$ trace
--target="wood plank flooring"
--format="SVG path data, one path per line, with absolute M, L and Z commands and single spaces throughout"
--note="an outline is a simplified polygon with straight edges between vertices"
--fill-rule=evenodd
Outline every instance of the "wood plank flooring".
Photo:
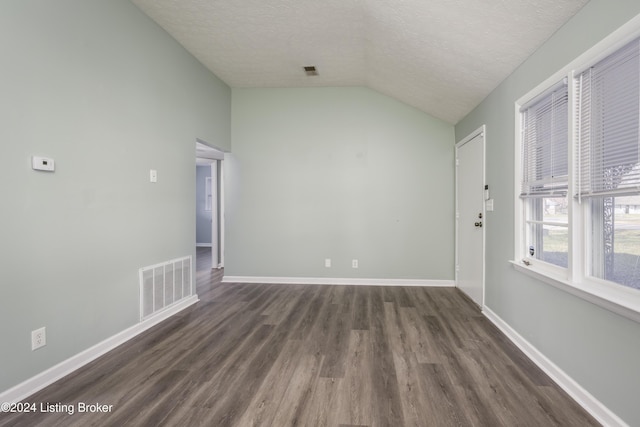
M 207 250 L 198 249 L 197 285 L 200 302 L 29 398 L 27 402 L 74 405 L 75 413 L 0 414 L 0 426 L 15 426 L 290 426 L 589 426 L 598 424 L 545 375 L 479 313 L 477 307 L 455 288 L 221 284 L 221 271 L 211 270 Z M 114 405 L 110 413 L 77 413 L 78 403 Z

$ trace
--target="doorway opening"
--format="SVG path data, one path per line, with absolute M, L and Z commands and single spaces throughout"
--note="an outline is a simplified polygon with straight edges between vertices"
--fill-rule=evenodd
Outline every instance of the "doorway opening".
M 223 170 L 224 152 L 197 139 L 196 144 L 196 241 L 197 247 L 211 248 L 211 269 L 219 269 L 224 267 L 224 195 Z

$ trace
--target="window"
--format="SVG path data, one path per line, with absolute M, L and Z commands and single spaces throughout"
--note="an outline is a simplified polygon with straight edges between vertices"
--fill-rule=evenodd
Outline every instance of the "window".
M 576 197 L 587 206 L 588 243 L 591 248 L 588 274 L 593 277 L 640 289 L 640 216 L 621 206 L 630 206 L 640 193 L 640 129 L 639 125 L 640 105 L 640 39 L 636 39 L 587 69 L 576 76 L 577 116 L 578 137 L 576 143 L 577 160 Z
M 521 196 L 525 201 L 525 250 L 530 257 L 566 268 L 568 264 L 568 205 L 567 201 L 568 187 L 568 90 L 565 79 L 556 86 L 521 109 L 522 121 L 522 179 Z
M 516 103 L 516 123 L 519 165 L 516 178 L 520 187 L 516 210 L 516 265 L 518 269 L 607 307 L 619 307 L 621 314 L 632 313 L 633 319 L 640 319 L 640 16 L 630 22 L 626 30 L 618 32 L 564 68 Z

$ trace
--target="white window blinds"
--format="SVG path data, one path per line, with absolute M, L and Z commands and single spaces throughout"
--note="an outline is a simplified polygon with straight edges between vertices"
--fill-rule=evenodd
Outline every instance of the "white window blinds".
M 521 109 L 522 119 L 522 157 L 523 173 L 521 193 L 521 197 L 562 196 L 567 195 L 568 183 L 568 88 L 565 80 L 553 87 L 543 95 L 536 98 Z
M 577 139 L 576 196 L 581 197 L 606 196 L 632 194 L 640 193 L 639 135 L 640 99 L 640 39 L 636 39 L 583 72 L 576 76 L 577 102 Z

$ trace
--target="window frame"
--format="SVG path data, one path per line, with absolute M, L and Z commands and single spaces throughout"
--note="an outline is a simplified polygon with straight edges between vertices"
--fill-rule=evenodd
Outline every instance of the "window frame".
M 558 191 L 557 183 L 566 181 L 568 186 L 571 171 L 570 166 L 572 162 L 567 151 L 566 155 L 566 174 L 561 175 L 560 180 L 554 179 L 553 173 L 554 157 L 553 132 L 548 135 L 553 140 L 549 143 L 550 153 L 548 158 L 551 175 L 544 178 L 549 180 L 550 190 L 535 191 L 531 187 L 531 164 L 524 165 L 525 158 L 522 150 L 526 142 L 532 142 L 525 126 L 525 115 L 533 114 L 530 110 L 549 98 L 551 119 L 556 104 L 553 95 L 566 87 L 567 95 L 567 100 L 566 104 L 567 112 L 566 122 L 567 132 L 571 126 L 569 81 L 565 75 L 540 92 L 536 92 L 521 105 L 517 105 L 516 113 L 519 117 L 519 125 L 516 129 L 519 136 L 519 157 L 517 161 L 520 168 L 521 181 L 516 184 L 522 189 L 518 196 L 521 200 L 522 205 L 521 226 L 522 240 L 518 249 L 522 252 L 522 259 L 529 263 L 540 263 L 544 269 L 552 270 L 557 274 L 562 274 L 568 267 L 546 262 L 526 252 L 529 244 L 533 243 L 535 239 L 528 238 L 530 234 L 530 226 L 534 224 L 540 224 L 544 230 L 545 225 L 558 225 L 566 228 L 568 233 L 567 252 L 569 258 L 569 248 L 571 224 L 569 213 L 567 219 L 567 224 L 555 224 L 551 221 L 545 221 L 544 215 L 540 218 L 534 218 L 535 203 L 541 201 L 552 198 L 565 198 L 569 210 L 570 198 L 570 188 L 561 186 Z M 568 132 L 565 136 L 568 150 L 571 143 Z M 544 237 L 538 250 L 538 257 L 544 245 Z M 536 113 L 533 118 L 540 119 L 539 110 L 532 110 Z M 533 148 L 540 148 L 537 138 L 534 143 Z M 529 146 L 527 153 L 532 153 Z M 526 156 L 529 161 L 530 156 Z M 525 170 L 527 171 L 525 179 Z
M 640 291 L 624 285 L 590 276 L 591 251 L 589 246 L 591 242 L 588 237 L 590 221 L 590 203 L 585 200 L 580 201 L 575 197 L 576 155 L 576 117 L 577 113 L 575 77 L 585 70 L 640 36 L 640 15 L 638 15 L 531 90 L 516 101 L 514 107 L 515 122 L 514 195 L 515 204 L 514 209 L 514 258 L 511 262 L 514 268 L 520 272 L 640 323 Z M 568 87 L 568 147 L 568 170 L 569 178 L 567 198 L 568 208 L 568 268 L 562 267 L 529 257 L 526 252 L 527 220 L 526 214 L 527 200 L 520 197 L 523 170 L 522 147 L 523 130 L 522 110 L 550 91 L 563 79 L 567 79 Z

